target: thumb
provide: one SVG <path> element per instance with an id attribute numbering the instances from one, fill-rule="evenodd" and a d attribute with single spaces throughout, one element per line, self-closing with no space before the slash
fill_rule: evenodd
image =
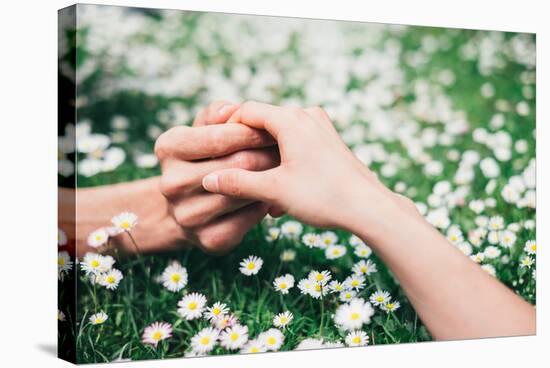
<path id="1" fill-rule="evenodd" d="M 270 203 L 274 198 L 275 186 L 272 179 L 272 170 L 258 172 L 241 169 L 226 169 L 211 173 L 203 178 L 202 183 L 203 188 L 208 192 L 217 193 L 239 198 L 256 200 Z"/>

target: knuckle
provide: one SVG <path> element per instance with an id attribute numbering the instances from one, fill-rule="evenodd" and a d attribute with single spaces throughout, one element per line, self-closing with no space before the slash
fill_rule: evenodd
<path id="1" fill-rule="evenodd" d="M 168 135 L 168 132 L 164 132 L 166 133 L 163 133 L 156 139 L 154 147 L 154 152 L 158 159 L 161 161 L 168 157 L 169 149 L 169 147 L 166 142 L 168 138 L 167 133 Z"/>
<path id="2" fill-rule="evenodd" d="M 176 221 L 181 227 L 188 228 L 192 228 L 198 226 L 202 224 L 202 216 L 197 212 L 191 210 L 187 208 L 179 207 L 174 212 L 174 216 Z"/>
<path id="3" fill-rule="evenodd" d="M 166 197 L 170 197 L 176 194 L 178 188 L 177 188 L 175 180 L 174 180 L 172 175 L 162 175 L 160 179 L 160 190 L 162 194 Z"/>

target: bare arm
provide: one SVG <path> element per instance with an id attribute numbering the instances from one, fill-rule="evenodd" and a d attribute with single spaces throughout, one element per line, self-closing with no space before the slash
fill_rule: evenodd
<path id="1" fill-rule="evenodd" d="M 436 230 L 419 215 L 402 209 L 391 201 L 379 202 L 375 205 L 380 212 L 379 218 L 389 220 L 369 223 L 363 207 L 371 205 L 358 192 L 356 196 L 358 206 L 350 211 L 351 216 L 346 221 L 348 230 L 355 233 L 371 245 L 376 254 L 385 262 L 399 280 L 404 291 L 422 320 L 434 337 L 440 340 L 535 334 L 536 328 L 535 309 L 492 276 L 488 274 L 451 244 Z"/>

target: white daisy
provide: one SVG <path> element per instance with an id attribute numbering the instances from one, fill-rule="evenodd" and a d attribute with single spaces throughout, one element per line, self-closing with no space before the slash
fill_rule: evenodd
<path id="1" fill-rule="evenodd" d="M 164 322 L 155 322 L 147 327 L 146 327 L 142 336 L 142 341 L 143 343 L 152 345 L 156 347 L 160 341 L 170 338 L 172 335 L 172 328 L 171 324 Z"/>
<path id="2" fill-rule="evenodd" d="M 328 348 L 326 349 L 335 348 L 341 348 L 345 346 L 341 341 L 336 341 L 332 342 L 326 342 L 323 344 L 323 348 Z"/>
<path id="3" fill-rule="evenodd" d="M 376 306 L 379 306 L 388 303 L 391 299 L 389 292 L 382 290 L 378 290 L 372 294 L 369 299 L 372 304 Z"/>
<path id="4" fill-rule="evenodd" d="M 261 333 L 258 338 L 264 345 L 268 351 L 278 351 L 284 342 L 284 335 L 280 330 L 275 328 L 270 329 Z"/>
<path id="5" fill-rule="evenodd" d="M 229 312 L 229 309 L 225 303 L 217 302 L 210 307 L 206 308 L 205 312 L 204 317 L 210 321 L 226 314 Z"/>
<path id="6" fill-rule="evenodd" d="M 500 235 L 500 245 L 505 248 L 512 248 L 515 243 L 517 238 L 515 233 L 512 231 L 508 230 L 504 230 Z"/>
<path id="7" fill-rule="evenodd" d="M 282 294 L 288 294 L 290 289 L 294 286 L 295 281 L 294 277 L 290 274 L 286 274 L 286 275 L 278 277 L 273 281 L 273 283 L 275 290 L 280 292 Z"/>
<path id="8" fill-rule="evenodd" d="M 320 243 L 321 239 L 320 236 L 314 233 L 307 233 L 302 236 L 302 242 L 306 247 L 311 248 L 320 247 Z"/>
<path id="9" fill-rule="evenodd" d="M 397 301 L 393 302 L 388 302 L 380 306 L 380 308 L 388 313 L 396 311 L 400 306 L 400 303 Z"/>
<path id="10" fill-rule="evenodd" d="M 322 339 L 307 338 L 303 340 L 295 347 L 294 351 L 295 350 L 306 350 L 319 349 L 324 347 L 324 344 Z"/>
<path id="11" fill-rule="evenodd" d="M 357 236 L 353 234 L 352 234 L 348 241 L 351 246 L 354 247 L 361 245 L 366 245 L 362 239 L 361 239 Z"/>
<path id="12" fill-rule="evenodd" d="M 536 254 L 537 249 L 535 240 L 529 240 L 525 242 L 524 250 L 528 255 L 532 255 Z"/>
<path id="13" fill-rule="evenodd" d="M 351 330 L 360 329 L 363 324 L 368 324 L 370 321 L 370 317 L 374 314 L 374 310 L 370 304 L 361 298 L 355 298 L 348 303 L 340 305 L 336 310 L 334 318 L 335 324 L 344 329 Z"/>
<path id="14" fill-rule="evenodd" d="M 356 246 L 354 252 L 355 255 L 361 258 L 368 258 L 372 253 L 372 249 L 368 246 L 364 244 L 359 244 L 361 245 Z"/>
<path id="15" fill-rule="evenodd" d="M 62 246 L 66 245 L 68 240 L 65 232 L 59 228 L 58 229 L 58 246 Z"/>
<path id="16" fill-rule="evenodd" d="M 334 280 L 330 282 L 328 286 L 329 291 L 333 293 L 337 293 L 343 291 L 345 287 L 344 283 L 341 282 L 336 280 Z"/>
<path id="17" fill-rule="evenodd" d="M 111 221 L 115 227 L 119 229 L 121 232 L 124 231 L 129 231 L 136 226 L 138 221 L 138 217 L 136 214 L 129 212 L 124 212 L 112 218 Z"/>
<path id="18" fill-rule="evenodd" d="M 344 280 L 344 284 L 346 288 L 356 290 L 360 290 L 365 287 L 365 277 L 359 274 L 352 274 L 352 275 L 348 277 Z"/>
<path id="19" fill-rule="evenodd" d="M 324 231 L 320 236 L 320 246 L 321 248 L 325 248 L 331 246 L 331 245 L 335 245 L 338 240 L 337 234 L 331 231 Z"/>
<path id="20" fill-rule="evenodd" d="M 303 230 L 303 228 L 302 224 L 296 221 L 286 221 L 281 227 L 281 231 L 284 236 L 291 239 L 295 239 L 299 237 Z"/>
<path id="21" fill-rule="evenodd" d="M 287 249 L 283 251 L 282 250 L 280 257 L 281 261 L 286 262 L 291 262 L 295 260 L 296 256 L 296 251 L 292 249 Z"/>
<path id="22" fill-rule="evenodd" d="M 226 349 L 230 350 L 234 350 L 242 348 L 244 344 L 248 341 L 248 327 L 240 325 L 235 325 L 224 330 L 220 335 L 220 345 Z"/>
<path id="23" fill-rule="evenodd" d="M 107 243 L 109 236 L 108 231 L 104 228 L 100 228 L 90 233 L 88 237 L 87 242 L 90 247 L 97 248 Z"/>
<path id="24" fill-rule="evenodd" d="M 219 315 L 210 320 L 211 324 L 216 328 L 219 330 L 223 330 L 229 327 L 239 324 L 239 322 L 237 318 L 234 314 L 219 314 Z"/>
<path id="25" fill-rule="evenodd" d="M 502 216 L 494 216 L 489 219 L 488 228 L 490 230 L 496 231 L 501 230 L 504 228 L 504 220 Z"/>
<path id="26" fill-rule="evenodd" d="M 204 295 L 197 293 L 192 293 L 183 297 L 178 303 L 178 307 L 177 311 L 179 315 L 188 320 L 192 320 L 201 317 L 202 314 L 207 301 L 206 297 Z"/>
<path id="27" fill-rule="evenodd" d="M 523 268 L 529 268 L 534 264 L 534 260 L 533 258 L 529 256 L 524 256 L 520 261 L 520 267 Z"/>
<path id="28" fill-rule="evenodd" d="M 86 253 L 83 259 L 80 263 L 80 266 L 87 275 L 91 274 L 96 275 L 100 273 L 106 272 L 111 269 L 115 262 L 114 258 L 110 256 L 105 256 L 95 253 L 88 252 L 90 253 Z"/>
<path id="29" fill-rule="evenodd" d="M 263 264 L 263 260 L 261 258 L 254 256 L 249 256 L 248 258 L 244 259 L 240 262 L 240 267 L 239 269 L 241 273 L 247 276 L 256 275 L 259 271 L 261 268 Z"/>
<path id="30" fill-rule="evenodd" d="M 501 254 L 501 250 L 498 248 L 494 246 L 487 246 L 484 251 L 484 254 L 486 258 L 493 259 L 498 258 Z"/>
<path id="31" fill-rule="evenodd" d="M 490 231 L 487 236 L 487 239 L 490 244 L 494 244 L 495 245 L 499 243 L 500 241 L 500 236 L 501 232 L 499 231 Z"/>
<path id="32" fill-rule="evenodd" d="M 162 283 L 165 288 L 172 292 L 178 292 L 183 289 L 187 285 L 188 281 L 188 273 L 185 267 L 181 266 L 178 262 L 173 262 L 165 268 L 160 278 Z"/>
<path id="33" fill-rule="evenodd" d="M 470 255 L 470 260 L 471 259 L 475 262 L 479 264 L 480 263 L 485 259 L 485 254 L 481 252 L 479 252 L 475 254 L 471 256 Z"/>
<path id="34" fill-rule="evenodd" d="M 112 269 L 107 271 L 107 272 L 100 275 L 99 284 L 105 287 L 110 290 L 115 290 L 118 286 L 123 277 L 123 276 L 122 272 L 116 269 Z"/>
<path id="35" fill-rule="evenodd" d="M 60 279 L 61 280 L 64 276 L 66 274 L 71 270 L 73 266 L 73 262 L 71 260 L 69 253 L 66 251 L 60 251 L 62 252 L 58 252 L 58 279 Z"/>
<path id="36" fill-rule="evenodd" d="M 245 354 L 249 354 L 266 352 L 268 350 L 267 349 L 264 343 L 259 339 L 255 339 L 253 340 L 249 340 L 243 347 L 240 351 L 240 353 Z"/>
<path id="37" fill-rule="evenodd" d="M 288 311 L 285 311 L 285 312 L 277 314 L 273 319 L 273 325 L 276 327 L 280 327 L 284 328 L 289 324 L 290 324 L 293 319 L 294 318 L 292 313 Z"/>
<path id="38" fill-rule="evenodd" d="M 345 255 L 347 251 L 346 247 L 342 245 L 329 245 L 325 250 L 325 257 L 330 260 L 336 259 L 341 257 Z"/>
<path id="39" fill-rule="evenodd" d="M 448 228 L 447 233 L 447 240 L 451 243 L 455 245 L 456 245 L 462 242 L 464 238 L 462 232 L 458 226 L 454 225 L 453 225 Z"/>
<path id="40" fill-rule="evenodd" d="M 191 346 L 192 350 L 198 353 L 207 353 L 213 350 L 217 342 L 219 335 L 219 331 L 211 327 L 204 328 L 191 338 Z"/>
<path id="41" fill-rule="evenodd" d="M 279 237 L 281 233 L 281 229 L 277 227 L 270 227 L 267 232 L 269 232 L 268 233 L 265 238 L 267 242 L 273 242 L 279 239 Z"/>
<path id="42" fill-rule="evenodd" d="M 364 346 L 368 344 L 369 340 L 369 336 L 363 331 L 359 330 L 357 330 L 349 332 L 345 339 L 346 344 L 351 347 Z"/>
<path id="43" fill-rule="evenodd" d="M 308 274 L 308 278 L 312 281 L 317 282 L 323 285 L 327 284 L 330 280 L 331 280 L 332 276 L 330 272 L 326 270 L 321 271 L 321 272 L 314 270 L 313 270 Z"/>
<path id="44" fill-rule="evenodd" d="M 91 316 L 90 316 L 89 320 L 90 324 L 94 325 L 98 325 L 102 324 L 108 319 L 108 315 L 102 311 L 101 312 L 94 314 Z"/>
<path id="45" fill-rule="evenodd" d="M 354 274 L 365 275 L 369 275 L 378 271 L 375 263 L 370 260 L 366 261 L 362 260 L 352 266 L 352 271 Z"/>
<path id="46" fill-rule="evenodd" d="M 488 264 L 484 264 L 480 266 L 484 271 L 493 276 L 496 276 L 496 270 L 493 265 Z"/>
<path id="47" fill-rule="evenodd" d="M 339 300 L 343 302 L 348 302 L 355 298 L 357 294 L 357 292 L 353 290 L 345 290 L 341 292 L 339 296 Z"/>

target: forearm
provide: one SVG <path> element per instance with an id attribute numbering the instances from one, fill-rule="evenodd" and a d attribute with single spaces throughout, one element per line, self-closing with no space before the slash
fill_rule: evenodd
<path id="1" fill-rule="evenodd" d="M 60 189 L 59 218 L 61 227 L 76 241 L 77 255 L 94 250 L 87 245 L 87 237 L 93 231 L 101 227 L 111 226 L 110 221 L 113 216 L 126 211 L 135 213 L 139 219 L 138 226 L 132 230 L 132 234 L 138 243 L 141 251 L 151 252 L 175 248 L 185 243 L 186 235 L 173 219 L 169 212 L 169 206 L 159 189 L 159 178 L 156 177 L 133 182 L 102 186 L 92 188 L 78 189 L 76 193 L 76 219 L 74 207 L 70 200 L 75 198 L 70 189 Z M 127 234 L 120 234 L 112 239 L 114 245 L 130 252 L 136 251 Z"/>
<path id="2" fill-rule="evenodd" d="M 421 319 L 436 339 L 451 339 L 535 334 L 535 309 L 497 280 L 485 272 L 453 246 L 436 230 L 419 215 L 405 210 L 393 200 L 387 199 L 373 205 L 378 213 L 376 223 L 368 224 L 362 223 L 361 218 L 373 218 L 365 215 L 365 211 L 373 211 L 372 204 L 358 206 L 354 216 L 350 216 L 349 230 L 364 239 L 393 272 Z M 364 203 L 357 198 L 354 203 Z"/>

